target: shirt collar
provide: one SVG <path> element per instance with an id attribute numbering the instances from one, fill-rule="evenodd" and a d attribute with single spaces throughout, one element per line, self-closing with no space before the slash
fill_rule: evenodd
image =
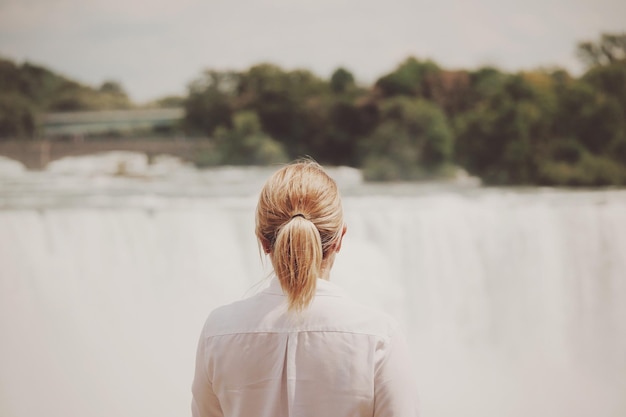
<path id="1" fill-rule="evenodd" d="M 327 280 L 318 278 L 316 282 L 316 296 L 332 296 L 339 297 L 344 295 L 344 290 L 340 287 L 334 283 Z M 273 277 L 270 282 L 269 286 L 263 291 L 263 293 L 275 295 L 279 295 L 284 296 L 284 292 L 277 278 Z"/>

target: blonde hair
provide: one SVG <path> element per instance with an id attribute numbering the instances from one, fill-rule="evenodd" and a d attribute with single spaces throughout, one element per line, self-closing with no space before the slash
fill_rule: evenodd
<path id="1" fill-rule="evenodd" d="M 290 310 L 300 311 L 307 307 L 312 300 L 315 293 L 317 279 L 322 273 L 322 263 L 329 255 L 341 237 L 343 226 L 343 213 L 340 196 L 335 181 L 327 175 L 320 165 L 310 160 L 299 160 L 280 169 L 270 177 L 261 191 L 256 213 L 256 236 L 270 256 L 275 273 L 283 290 L 287 296 Z"/>

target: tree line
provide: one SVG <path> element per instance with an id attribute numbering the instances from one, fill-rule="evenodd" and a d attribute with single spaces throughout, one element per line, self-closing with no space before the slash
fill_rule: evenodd
<path id="1" fill-rule="evenodd" d="M 308 155 L 324 164 L 358 166 L 369 180 L 415 180 L 451 176 L 459 165 L 489 184 L 533 184 L 581 186 L 626 185 L 626 34 L 605 34 L 595 41 L 579 43 L 576 50 L 587 70 L 578 78 L 561 69 L 545 69 L 510 73 L 491 67 L 468 70 L 447 70 L 433 61 L 409 57 L 370 86 L 359 85 L 350 71 L 340 67 L 326 80 L 306 70 L 287 70 L 269 63 L 256 65 L 244 71 L 206 71 L 190 83 L 186 97 L 163 99 L 162 104 L 181 103 L 186 111 L 180 127 L 189 137 L 212 141 L 215 150 L 201 157 L 199 165 L 274 163 Z M 50 93 L 41 109 L 74 110 L 82 106 L 129 106 L 128 98 L 119 85 L 103 86 L 90 94 L 84 87 L 60 87 L 51 82 L 41 82 L 35 87 L 27 83 L 21 88 L 31 95 L 54 91 L 66 91 L 66 96 Z M 28 100 L 19 92 L 7 99 L 3 93 L 0 102 L 0 137 L 9 130 L 7 112 L 27 114 Z M 4 63 L 0 60 L 0 92 L 6 85 Z M 13 136 L 28 136 L 29 124 L 12 131 Z M 71 93 L 72 88 L 83 95 L 80 104 Z"/>

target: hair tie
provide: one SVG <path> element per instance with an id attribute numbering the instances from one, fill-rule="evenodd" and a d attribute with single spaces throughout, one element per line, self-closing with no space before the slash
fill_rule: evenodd
<path id="1" fill-rule="evenodd" d="M 307 218 L 303 215 L 305 214 L 299 213 L 298 213 L 294 215 L 290 218 L 293 219 L 296 217 L 301 217 L 305 219 Z"/>

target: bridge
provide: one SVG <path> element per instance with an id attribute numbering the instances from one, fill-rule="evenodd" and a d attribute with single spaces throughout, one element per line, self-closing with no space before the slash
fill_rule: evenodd
<path id="1" fill-rule="evenodd" d="M 171 135 L 167 137 L 154 137 L 149 133 L 161 128 L 177 128 L 184 116 L 184 108 L 161 108 L 157 109 L 140 109 L 49 113 L 42 115 L 38 121 L 39 138 L 32 140 L 0 141 L 0 155 L 21 161 L 28 169 L 43 169 L 50 161 L 67 156 L 75 156 L 115 150 L 121 150 L 146 153 L 149 157 L 160 154 L 174 155 L 189 161 L 196 161 L 199 155 L 213 151 L 212 143 L 206 138 L 187 138 L 183 135 Z M 117 137 L 111 133 L 131 133 L 138 132 L 143 136 Z M 91 135 L 96 136 L 86 140 Z"/>
<path id="2" fill-rule="evenodd" d="M 177 127 L 184 115 L 184 108 L 158 108 L 154 109 L 139 109 L 71 112 L 45 113 L 39 121 L 40 136 L 45 138 L 64 137 L 80 137 L 92 134 L 100 134 L 112 132 L 128 132 L 140 130 L 152 130 L 160 128 L 168 128 Z"/>

